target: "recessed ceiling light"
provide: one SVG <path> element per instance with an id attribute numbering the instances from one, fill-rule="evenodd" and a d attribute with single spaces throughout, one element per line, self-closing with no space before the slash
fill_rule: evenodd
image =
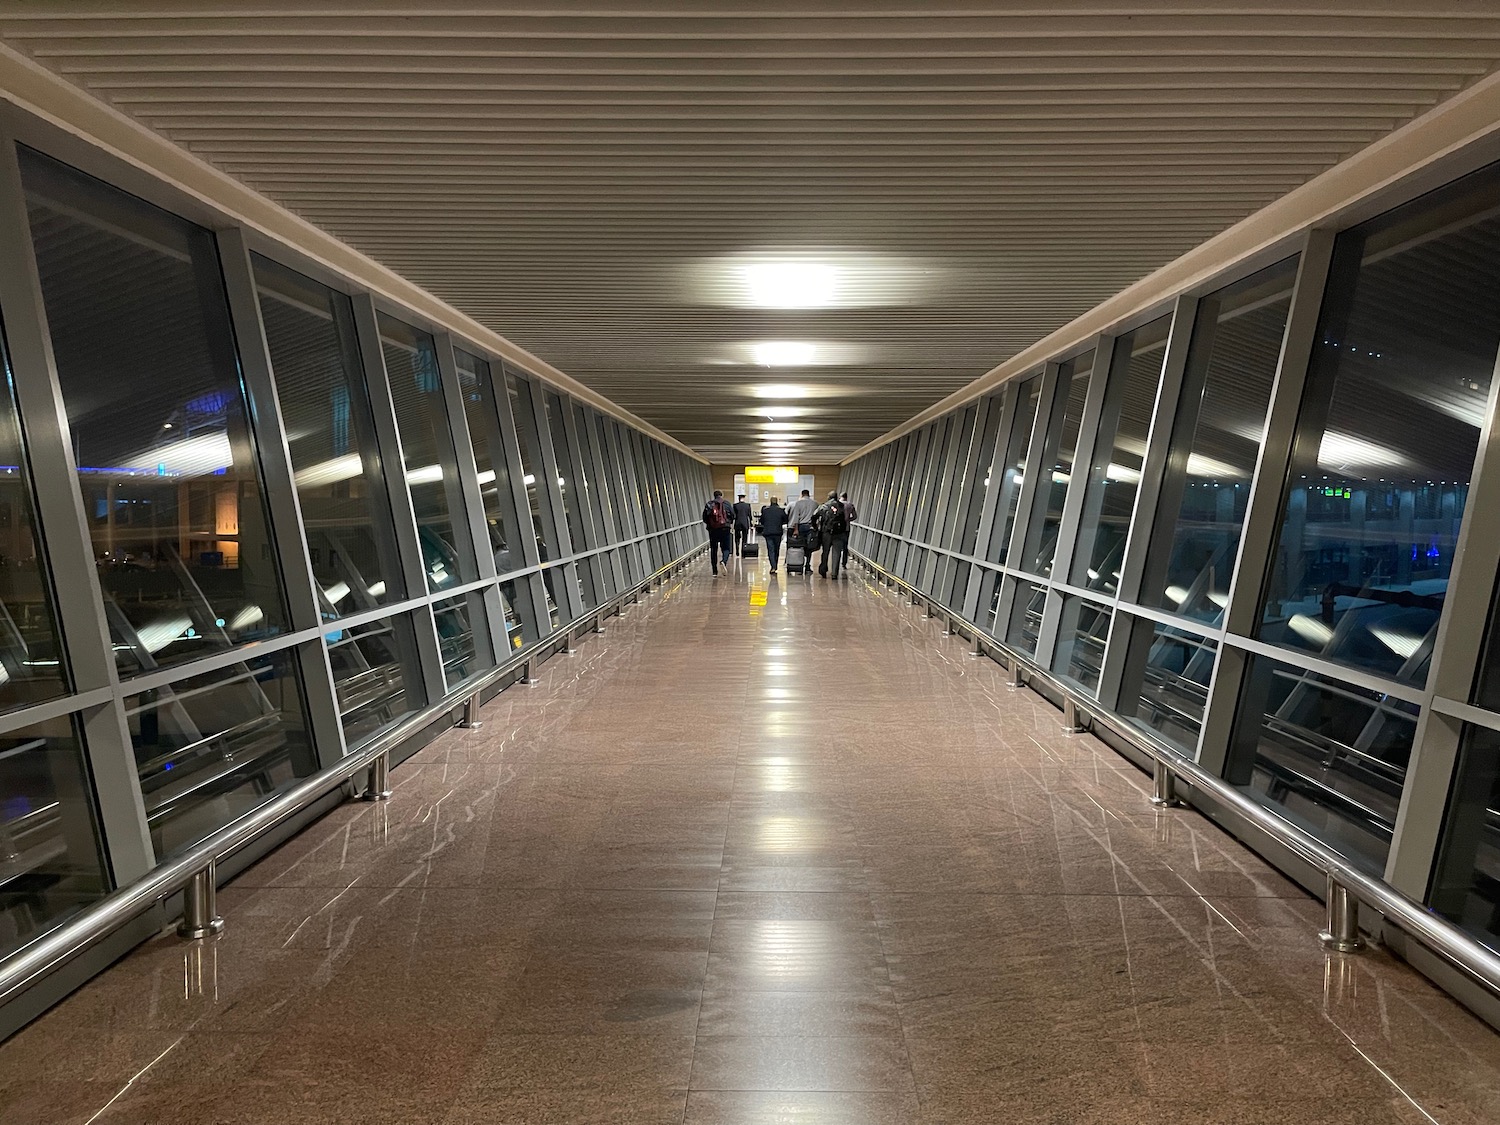
<path id="1" fill-rule="evenodd" d="M 758 307 L 771 308 L 818 308 L 832 304 L 838 289 L 838 268 L 827 264 L 802 261 L 756 263 L 743 267 L 742 274 L 751 304 Z"/>
<path id="2" fill-rule="evenodd" d="M 761 341 L 750 346 L 756 363 L 763 366 L 781 366 L 785 367 L 804 366 L 811 363 L 816 352 L 816 347 L 812 343 L 793 341 Z"/>
<path id="3" fill-rule="evenodd" d="M 762 399 L 797 399 L 809 397 L 812 393 L 809 387 L 789 384 L 763 384 L 749 388 L 750 392 L 754 397 Z"/>

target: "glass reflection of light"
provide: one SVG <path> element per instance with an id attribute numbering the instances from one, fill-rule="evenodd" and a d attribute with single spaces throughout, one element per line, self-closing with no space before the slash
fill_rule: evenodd
<path id="1" fill-rule="evenodd" d="M 262 621 L 265 616 L 264 610 L 258 605 L 251 604 L 243 608 L 229 623 L 229 628 L 236 631 L 246 629 Z"/>
<path id="2" fill-rule="evenodd" d="M 1288 620 L 1288 627 L 1309 642 L 1320 646 L 1325 645 L 1333 638 L 1333 627 L 1315 618 L 1302 614 L 1295 614 Z"/>
<path id="3" fill-rule="evenodd" d="M 175 616 L 155 621 L 137 630 L 137 635 L 142 646 L 150 653 L 155 653 L 163 649 L 184 634 L 192 625 L 192 619 L 187 616 Z"/>

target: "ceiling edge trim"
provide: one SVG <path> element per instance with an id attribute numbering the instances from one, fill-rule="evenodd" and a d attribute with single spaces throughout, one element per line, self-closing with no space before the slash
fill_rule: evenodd
<path id="1" fill-rule="evenodd" d="M 578 399 L 638 429 L 703 464 L 711 463 L 695 450 L 470 317 L 404 277 L 300 217 L 4 43 L 0 41 L 0 96 L 60 129 L 160 179 L 230 219 L 252 229 L 393 302 L 404 305 L 438 326 L 465 338 L 494 355 L 544 379 Z"/>
<path id="2" fill-rule="evenodd" d="M 1500 74 L 1498 70 L 1371 144 L 1138 281 L 906 421 L 844 457 L 838 464 L 846 465 L 976 399 L 1009 380 L 1037 369 L 1040 364 L 1082 344 L 1133 316 L 1208 281 L 1299 232 L 1318 226 L 1387 188 L 1484 139 L 1500 136 Z"/>

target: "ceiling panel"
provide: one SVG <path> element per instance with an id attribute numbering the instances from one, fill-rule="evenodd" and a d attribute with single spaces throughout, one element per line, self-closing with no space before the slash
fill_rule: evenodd
<path id="1" fill-rule="evenodd" d="M 993 3 L 541 3 L 525 5 L 262 0 L 259 4 L 17 1 L 0 4 L 0 39 L 421 285 L 718 462 L 835 460 L 961 386 L 1120 289 L 1488 73 L 1500 58 L 1500 9 L 1461 0 L 1278 3 L 1057 1 L 1032 7 Z"/>

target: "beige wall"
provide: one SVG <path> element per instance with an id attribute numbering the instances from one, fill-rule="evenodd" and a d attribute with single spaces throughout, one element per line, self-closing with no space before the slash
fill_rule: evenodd
<path id="1" fill-rule="evenodd" d="M 837 485 L 841 468 L 836 465 L 818 465 L 814 466 L 799 466 L 804 474 L 814 475 L 818 493 L 817 498 L 821 500 L 826 496 L 827 491 Z M 744 471 L 744 465 L 720 465 L 716 464 L 711 466 L 712 488 L 723 491 L 728 498 L 733 499 L 734 480 L 735 475 Z M 792 488 L 793 494 L 797 490 Z"/>

